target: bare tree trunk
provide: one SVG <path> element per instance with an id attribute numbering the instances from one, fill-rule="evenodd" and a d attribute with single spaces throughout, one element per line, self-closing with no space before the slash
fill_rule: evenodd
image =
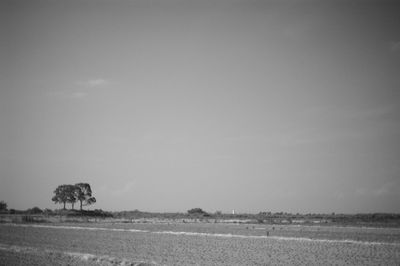
<path id="1" fill-rule="evenodd" d="M 66 208 L 66 202 L 63 202 L 64 206 L 63 207 L 64 211 Z"/>

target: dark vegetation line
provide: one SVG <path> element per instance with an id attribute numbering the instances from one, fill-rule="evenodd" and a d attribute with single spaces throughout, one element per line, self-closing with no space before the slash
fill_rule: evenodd
<path id="1" fill-rule="evenodd" d="M 90 217 L 119 219 L 125 222 L 129 222 L 140 219 L 163 219 L 187 221 L 206 222 L 229 221 L 236 223 L 282 224 L 296 224 L 338 225 L 372 226 L 385 227 L 400 227 L 400 214 L 394 213 L 371 213 L 349 214 L 318 214 L 314 213 L 302 214 L 298 213 L 294 214 L 285 212 L 260 212 L 257 214 L 227 214 L 220 211 L 213 213 L 206 212 L 200 208 L 194 208 L 189 210 L 185 213 L 163 213 L 145 212 L 137 210 L 131 211 L 120 211 L 112 212 L 99 209 L 91 210 L 84 210 L 83 207 L 96 203 L 96 199 L 93 195 L 91 187 L 88 183 L 78 183 L 74 185 L 63 184 L 58 186 L 54 191 L 54 195 L 51 200 L 57 204 L 62 204 L 62 209 L 53 210 L 36 207 L 26 210 L 21 210 L 9 209 L 6 202 L 0 200 L 0 216 L 18 215 L 22 216 L 21 222 L 31 222 L 44 221 L 44 219 L 36 219 L 32 216 L 45 217 L 60 216 L 69 217 Z M 74 208 L 76 203 L 79 203 L 79 210 Z M 71 209 L 67 209 L 67 204 L 70 204 Z M 0 223 L 4 220 L 0 218 Z"/>
<path id="2" fill-rule="evenodd" d="M 211 213 L 206 212 L 199 208 L 190 209 L 185 213 L 165 213 L 145 212 L 137 210 L 131 211 L 122 211 L 112 212 L 99 209 L 91 210 L 80 210 L 72 209 L 66 210 L 62 209 L 54 210 L 35 207 L 27 210 L 21 210 L 7 209 L 7 205 L 4 201 L 0 201 L 0 216 L 22 216 L 22 222 L 36 222 L 44 219 L 35 219 L 35 216 L 40 218 L 53 217 L 92 217 L 102 219 L 109 218 L 119 220 L 122 222 L 133 222 L 142 218 L 146 223 L 146 219 L 175 220 L 182 222 L 208 222 L 229 221 L 233 223 L 272 224 L 324 225 L 357 226 L 397 227 L 400 227 L 400 214 L 388 213 L 343 214 L 337 214 L 333 213 L 329 214 L 296 214 L 281 212 L 261 212 L 257 214 L 227 214 L 219 212 Z M 97 219 L 95 221 L 102 221 Z"/>

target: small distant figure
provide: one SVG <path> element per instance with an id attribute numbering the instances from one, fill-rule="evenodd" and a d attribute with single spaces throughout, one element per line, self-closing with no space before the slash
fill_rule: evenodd
<path id="1" fill-rule="evenodd" d="M 232 214 L 235 215 L 235 210 L 232 210 Z"/>

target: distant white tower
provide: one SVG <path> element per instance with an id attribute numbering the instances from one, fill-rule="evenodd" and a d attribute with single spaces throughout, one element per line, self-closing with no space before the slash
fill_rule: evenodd
<path id="1" fill-rule="evenodd" d="M 232 210 L 232 214 L 234 215 L 235 214 L 235 210 Z"/>

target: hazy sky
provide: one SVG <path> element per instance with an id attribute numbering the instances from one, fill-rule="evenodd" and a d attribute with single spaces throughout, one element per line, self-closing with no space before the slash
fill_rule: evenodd
<path id="1" fill-rule="evenodd" d="M 90 183 L 98 202 L 91 207 L 109 210 L 184 211 L 198 206 L 207 211 L 240 212 L 276 211 L 299 212 L 400 212 L 400 3 L 386 1 L 313 1 L 177 0 L 103 1 L 102 0 L 0 1 L 0 200 L 7 201 L 9 208 L 24 209 L 36 206 L 43 208 L 61 208 L 50 200 L 59 184 Z"/>

